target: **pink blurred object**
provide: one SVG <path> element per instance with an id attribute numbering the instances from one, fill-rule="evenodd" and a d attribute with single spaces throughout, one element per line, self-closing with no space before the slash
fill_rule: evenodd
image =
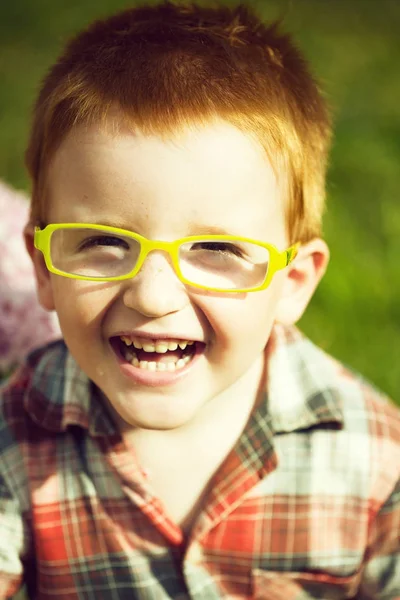
<path id="1" fill-rule="evenodd" d="M 29 209 L 28 199 L 24 194 L 17 192 L 0 181 L 0 372 L 5 373 L 21 360 L 30 350 L 53 339 L 61 337 L 59 326 L 55 313 L 50 313 L 41 308 L 37 300 L 33 268 L 23 241 L 23 229 L 28 219 Z"/>

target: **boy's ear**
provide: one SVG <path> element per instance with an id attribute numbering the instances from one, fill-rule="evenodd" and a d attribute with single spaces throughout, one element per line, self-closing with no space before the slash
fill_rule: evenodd
<path id="1" fill-rule="evenodd" d="M 34 247 L 34 226 L 29 222 L 24 229 L 24 237 L 26 248 L 31 258 L 33 264 L 36 282 L 37 292 L 39 301 L 42 307 L 47 310 L 50 311 L 55 309 L 51 280 L 49 271 L 47 269 L 42 253 Z"/>
<path id="2" fill-rule="evenodd" d="M 301 246 L 296 257 L 286 270 L 282 293 L 277 309 L 276 316 L 276 321 L 288 325 L 296 323 L 302 316 L 326 270 L 329 260 L 329 249 L 326 243 L 322 239 L 317 238 Z"/>

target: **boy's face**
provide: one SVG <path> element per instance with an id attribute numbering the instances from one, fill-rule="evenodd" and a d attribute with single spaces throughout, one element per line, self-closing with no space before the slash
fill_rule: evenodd
<path id="1" fill-rule="evenodd" d="M 80 366 L 104 393 L 115 413 L 131 426 L 149 429 L 171 429 L 185 425 L 200 416 L 204 408 L 223 394 L 233 393 L 237 382 L 247 377 L 256 362 L 260 365 L 280 301 L 287 271 L 278 272 L 267 290 L 251 293 L 214 293 L 187 287 L 178 279 L 166 254 L 156 251 L 149 254 L 141 270 L 134 279 L 118 282 L 94 282 L 69 279 L 43 272 L 38 282 L 42 304 L 57 311 L 66 343 Z M 190 235 L 219 232 L 267 241 L 282 250 L 287 246 L 282 198 L 273 172 L 262 149 L 235 128 L 221 122 L 196 130 L 191 130 L 172 141 L 128 133 L 115 135 L 95 127 L 89 129 L 77 128 L 64 141 L 54 158 L 49 173 L 49 196 L 48 223 L 76 222 L 112 225 L 138 233 L 148 238 L 168 241 Z M 147 334 L 163 339 L 196 341 L 199 353 L 181 370 L 160 373 L 134 367 L 124 360 L 117 349 L 121 335 L 145 338 Z"/>

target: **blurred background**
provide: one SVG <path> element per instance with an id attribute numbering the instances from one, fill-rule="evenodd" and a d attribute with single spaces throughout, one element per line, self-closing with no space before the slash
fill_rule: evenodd
<path id="1" fill-rule="evenodd" d="M 328 181 L 328 206 L 325 221 L 325 237 L 331 249 L 331 265 L 300 326 L 317 344 L 358 371 L 400 403 L 400 371 L 398 364 L 400 353 L 400 216 L 399 190 L 400 176 L 400 2 L 395 0 L 259 0 L 255 5 L 266 19 L 283 18 L 283 29 L 292 32 L 311 63 L 333 110 L 335 125 L 335 135 Z M 124 0 L 0 0 L 0 179 L 29 194 L 29 184 L 23 162 L 32 105 L 42 78 L 69 36 L 95 19 L 135 4 Z"/>

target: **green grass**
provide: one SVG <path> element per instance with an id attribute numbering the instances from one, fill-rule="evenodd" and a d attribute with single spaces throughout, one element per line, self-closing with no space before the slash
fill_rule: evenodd
<path id="1" fill-rule="evenodd" d="M 400 4 L 397 0 L 260 0 L 257 4 L 266 17 L 284 16 L 287 29 L 293 31 L 320 80 L 335 114 L 335 135 L 328 186 L 328 206 L 325 223 L 325 232 L 332 256 L 331 266 L 300 325 L 322 347 L 363 374 L 399 402 L 400 372 L 395 359 L 400 356 L 400 213 L 397 187 L 400 161 L 400 79 L 398 75 L 399 58 Z M 0 4 L 0 177 L 20 188 L 30 189 L 23 165 L 23 156 L 29 123 L 30 109 L 41 79 L 69 36 L 93 19 L 132 4 L 122 0 L 57 0 L 18 0 Z"/>

